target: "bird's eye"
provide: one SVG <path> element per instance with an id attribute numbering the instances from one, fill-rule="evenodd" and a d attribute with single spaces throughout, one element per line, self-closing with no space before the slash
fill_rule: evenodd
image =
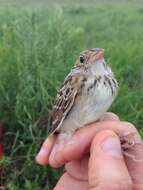
<path id="1" fill-rule="evenodd" d="M 83 64 L 85 60 L 84 56 L 81 55 L 79 58 L 81 64 L 82 63 Z"/>

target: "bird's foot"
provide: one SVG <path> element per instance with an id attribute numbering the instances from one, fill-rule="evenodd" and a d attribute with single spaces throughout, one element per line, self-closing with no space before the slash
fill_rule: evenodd
<path id="1" fill-rule="evenodd" d="M 138 152 L 136 155 L 136 151 L 138 151 L 138 147 L 136 146 L 142 146 L 143 149 L 143 142 L 138 140 L 137 141 L 135 137 L 136 133 L 134 132 L 129 132 L 121 136 L 119 136 L 120 138 L 121 145 L 122 151 L 125 157 L 131 158 L 134 161 L 138 162 L 142 162 L 143 160 L 142 154 L 141 156 L 139 156 Z"/>

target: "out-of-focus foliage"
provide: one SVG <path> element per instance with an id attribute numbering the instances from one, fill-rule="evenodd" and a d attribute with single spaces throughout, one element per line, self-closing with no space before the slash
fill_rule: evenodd
<path id="1" fill-rule="evenodd" d="M 120 89 L 119 94 L 111 109 L 120 116 L 122 120 L 127 120 L 135 124 L 142 135 L 143 117 L 143 52 L 143 2 L 139 0 L 133 1 L 124 0 L 119 2 L 115 0 L 104 1 L 106 0 L 77 1 L 73 3 L 70 1 L 23 1 L 2 1 L 0 7 L 0 120 L 6 122 L 4 142 L 4 157 L 0 164 L 0 169 L 1 175 L 0 184 L 11 190 L 29 190 L 33 189 L 38 190 L 49 190 L 59 177 L 60 171 L 45 167 L 41 167 L 36 164 L 34 158 L 39 148 L 41 143 L 48 133 L 50 125 L 50 114 L 52 102 L 58 88 L 66 75 L 69 71 L 80 51 L 93 47 L 103 47 L 106 51 L 106 58 L 111 64 L 115 74 L 119 82 Z M 38 124 L 44 117 L 47 121 L 47 126 Z"/>

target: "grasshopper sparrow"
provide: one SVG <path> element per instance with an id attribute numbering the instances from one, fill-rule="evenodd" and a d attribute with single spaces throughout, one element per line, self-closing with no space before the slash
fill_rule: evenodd
<path id="1" fill-rule="evenodd" d="M 68 135 L 73 135 L 74 131 L 81 127 L 85 126 L 85 125 L 96 121 L 100 119 L 110 106 L 115 98 L 117 93 L 118 85 L 113 73 L 111 69 L 104 59 L 104 50 L 100 48 L 93 48 L 84 51 L 80 54 L 75 64 L 75 65 L 65 79 L 63 84 L 57 95 L 53 108 L 53 112 L 52 116 L 53 120 L 53 130 L 52 134 Z"/>

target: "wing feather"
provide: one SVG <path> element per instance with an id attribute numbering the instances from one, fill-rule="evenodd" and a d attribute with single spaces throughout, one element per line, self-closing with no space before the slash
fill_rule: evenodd
<path id="1" fill-rule="evenodd" d="M 60 127 L 65 118 L 71 109 L 74 103 L 75 98 L 79 91 L 79 85 L 76 85 L 80 83 L 80 76 L 77 74 L 73 75 L 69 74 L 66 78 L 60 90 L 59 91 L 55 100 L 53 109 L 52 118 L 53 122 L 52 123 L 52 132 L 54 133 L 58 133 L 60 129 Z"/>

